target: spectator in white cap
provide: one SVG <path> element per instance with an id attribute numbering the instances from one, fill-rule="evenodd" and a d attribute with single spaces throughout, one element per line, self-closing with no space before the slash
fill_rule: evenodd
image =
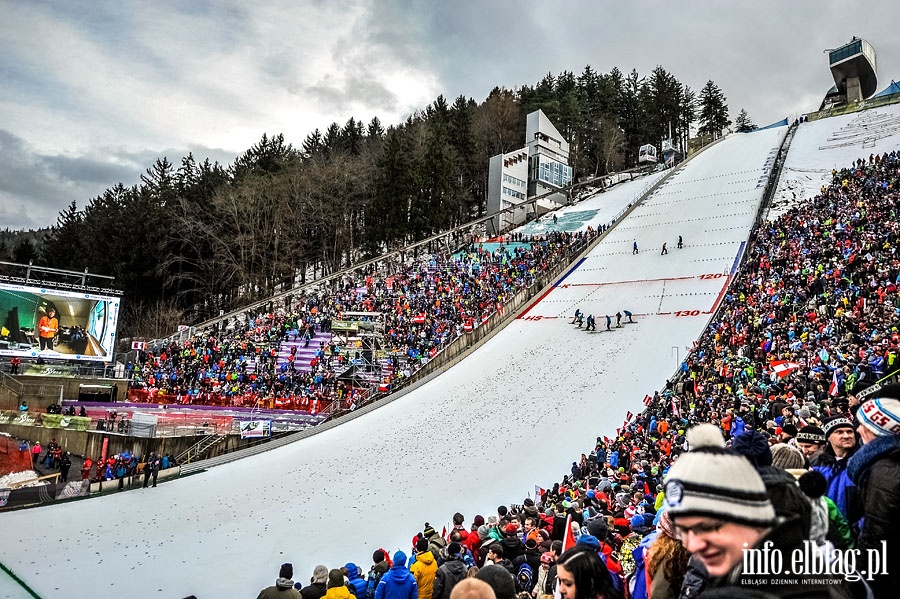
<path id="1" fill-rule="evenodd" d="M 777 518 L 762 479 L 755 468 L 745 457 L 727 451 L 718 428 L 710 424 L 701 424 L 688 430 L 688 440 L 692 450 L 680 456 L 670 469 L 665 481 L 667 512 L 673 520 L 675 533 L 685 548 L 701 561 L 708 572 L 710 588 L 746 586 L 756 591 L 779 596 L 786 587 L 796 593 L 795 586 L 783 587 L 771 576 L 755 576 L 753 572 L 744 572 L 743 567 L 745 549 L 759 549 L 766 543 L 770 551 L 779 550 L 783 556 L 790 556 L 795 549 L 801 549 L 808 535 L 799 518 Z M 818 582 L 812 579 L 801 581 L 806 596 L 829 596 L 829 590 L 819 578 Z"/>
<path id="2" fill-rule="evenodd" d="M 861 404 L 855 415 L 860 425 L 856 428 L 864 445 L 848 462 L 848 474 L 862 492 L 864 518 L 859 537 L 859 547 L 865 555 L 870 550 L 886 554 L 887 562 L 871 583 L 875 597 L 895 596 L 900 582 L 900 538 L 897 533 L 900 528 L 900 383 L 884 387 Z"/>

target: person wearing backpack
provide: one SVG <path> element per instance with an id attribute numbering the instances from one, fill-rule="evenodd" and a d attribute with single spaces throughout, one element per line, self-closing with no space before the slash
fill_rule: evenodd
<path id="1" fill-rule="evenodd" d="M 534 584 L 534 580 L 533 571 L 531 567 L 527 562 L 523 562 L 518 569 L 515 581 L 516 589 L 517 593 L 529 593 Z"/>
<path id="2" fill-rule="evenodd" d="M 432 599 L 449 599 L 451 593 L 454 587 L 461 581 L 466 578 L 467 568 L 465 564 L 462 560 L 462 546 L 457 542 L 451 542 L 448 546 L 446 554 L 447 559 L 438 569 L 434 581 Z"/>
<path id="3" fill-rule="evenodd" d="M 383 549 L 378 549 L 373 554 L 373 564 L 370 569 L 367 580 L 366 595 L 367 599 L 374 599 L 376 589 L 382 577 L 390 569 L 390 565 L 386 558 L 387 556 Z"/>
<path id="4" fill-rule="evenodd" d="M 534 539 L 528 539 L 525 544 L 525 552 L 513 561 L 517 573 L 517 591 L 531 593 L 534 587 L 536 580 L 536 576 L 540 568 L 542 551 Z M 523 571 L 527 565 L 527 576 Z M 528 588 L 518 588 L 520 586 L 525 587 L 527 584 Z"/>

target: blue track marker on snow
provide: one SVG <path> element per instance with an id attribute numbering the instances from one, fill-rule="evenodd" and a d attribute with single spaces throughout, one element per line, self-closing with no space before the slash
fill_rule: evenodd
<path id="1" fill-rule="evenodd" d="M 743 253 L 746 242 L 741 242 L 739 249 L 729 274 L 733 276 L 737 269 Z"/>
<path id="2" fill-rule="evenodd" d="M 558 286 L 580 266 L 586 259 L 586 257 L 583 257 L 571 268 L 569 270 L 561 279 L 554 284 L 554 287 Z"/>

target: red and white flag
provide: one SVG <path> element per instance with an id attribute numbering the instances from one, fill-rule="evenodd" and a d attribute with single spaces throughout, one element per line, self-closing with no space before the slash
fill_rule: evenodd
<path id="1" fill-rule="evenodd" d="M 632 419 L 634 415 L 633 414 L 631 411 L 627 411 L 626 416 L 626 424 Z"/>
<path id="2" fill-rule="evenodd" d="M 571 525 L 572 521 L 572 516 L 568 515 L 566 520 L 565 529 L 565 533 L 563 541 L 562 552 L 566 551 L 568 548 L 574 547 L 576 543 L 572 529 Z"/>
<path id="3" fill-rule="evenodd" d="M 802 366 L 798 363 L 787 361 L 771 361 L 770 365 L 774 373 L 780 378 L 787 376 L 792 371 L 800 368 Z"/>
<path id="4" fill-rule="evenodd" d="M 833 372 L 833 379 L 830 385 L 829 390 L 829 396 L 838 396 L 838 381 L 837 368 Z"/>
<path id="5" fill-rule="evenodd" d="M 647 395 L 646 394 L 644 400 L 643 398 L 643 403 L 647 406 L 649 407 L 653 400 L 653 398 L 651 396 Z"/>

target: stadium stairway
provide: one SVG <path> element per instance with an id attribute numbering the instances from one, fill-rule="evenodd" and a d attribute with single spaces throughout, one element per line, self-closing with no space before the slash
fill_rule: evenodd
<path id="1" fill-rule="evenodd" d="M 288 363 L 292 348 L 296 348 L 296 354 L 294 362 L 296 372 L 303 373 L 311 371 L 310 362 L 320 348 L 321 344 L 327 345 L 332 340 L 332 333 L 319 331 L 311 339 L 307 347 L 303 339 L 282 341 L 279 346 L 277 354 L 276 369 L 278 372 L 283 364 Z"/>

